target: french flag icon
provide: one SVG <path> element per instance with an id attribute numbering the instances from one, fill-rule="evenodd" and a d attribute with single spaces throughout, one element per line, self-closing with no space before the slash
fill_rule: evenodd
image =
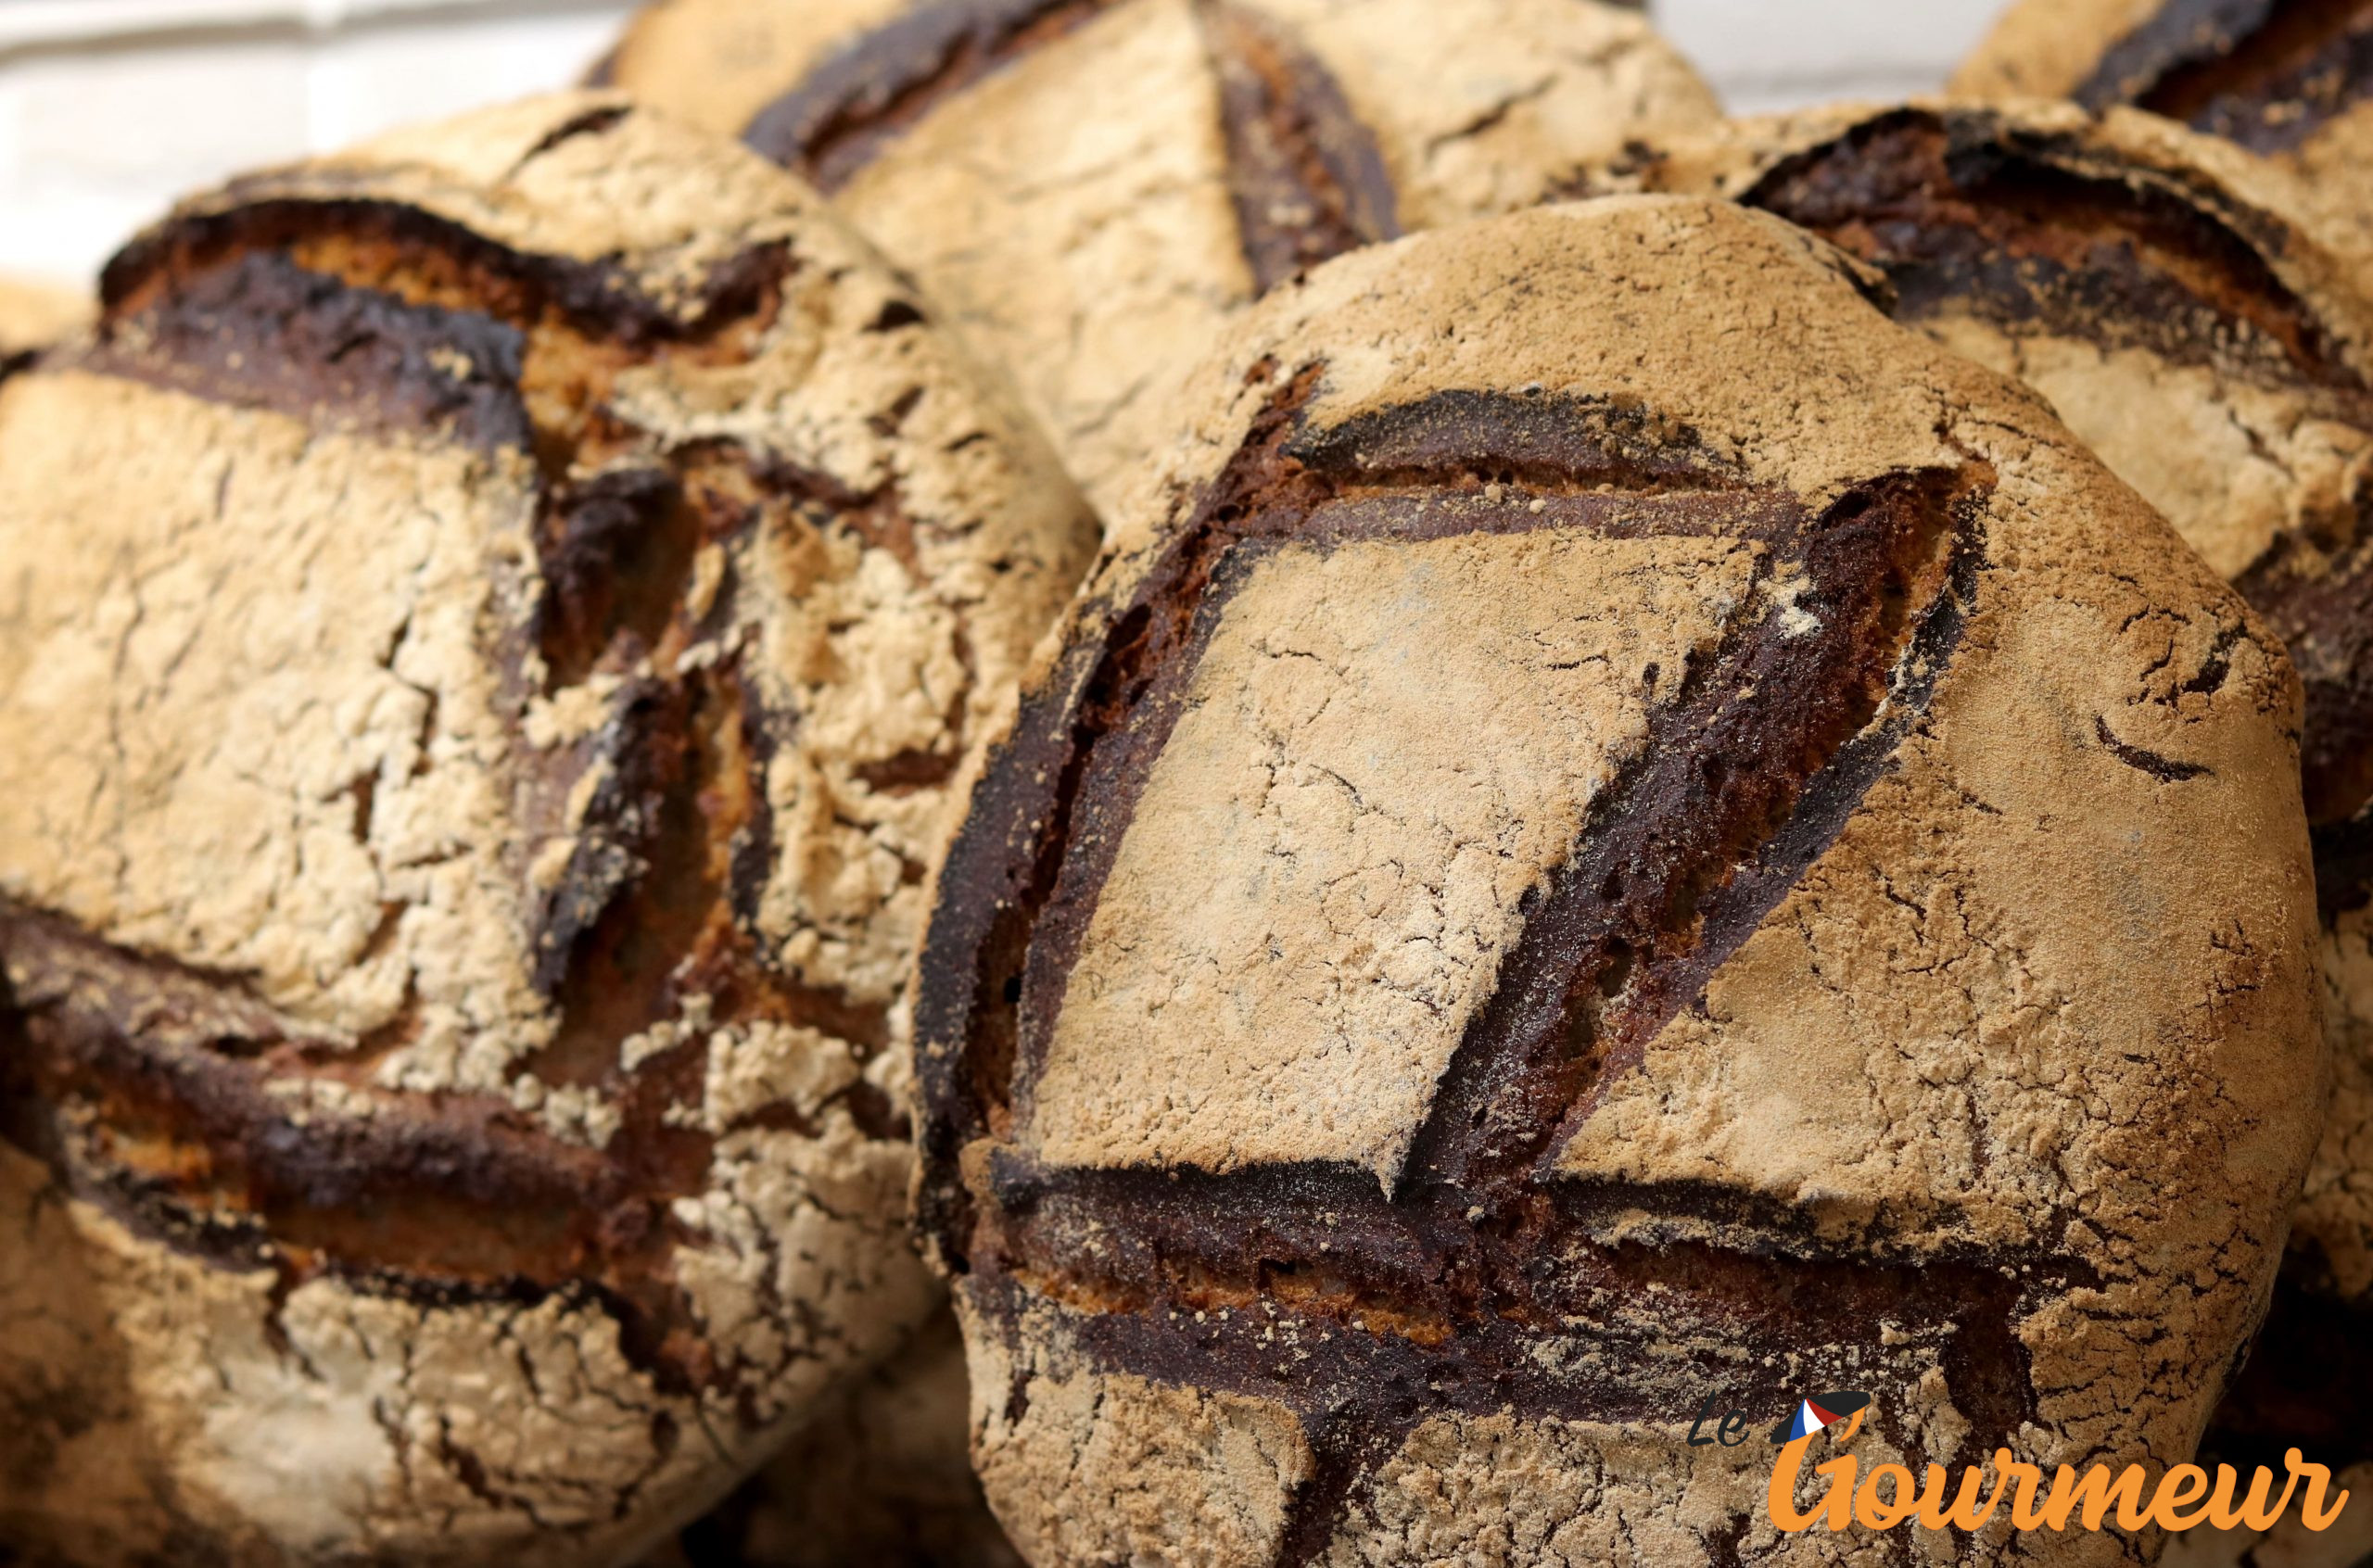
<path id="1" fill-rule="evenodd" d="M 1795 1411 L 1774 1429 L 1770 1440 L 1776 1444 L 1784 1444 L 1798 1438 L 1808 1436 L 1868 1407 L 1872 1401 L 1866 1393 L 1842 1390 L 1801 1401 Z"/>

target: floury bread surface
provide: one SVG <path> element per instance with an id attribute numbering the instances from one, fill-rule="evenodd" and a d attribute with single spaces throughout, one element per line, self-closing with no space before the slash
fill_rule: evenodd
<path id="1" fill-rule="evenodd" d="M 801 184 L 755 156 L 599 95 L 569 95 L 488 112 L 232 185 L 187 205 L 113 261 L 96 331 L 0 381 L 0 966 L 5 966 L 0 1375 L 0 1536 L 28 1562 L 596 1564 L 627 1558 L 720 1493 L 930 1312 L 938 1292 L 907 1246 L 907 1016 L 901 997 L 956 772 L 1093 550 L 1085 509 L 1012 401 L 924 321 L 928 310 Z"/>
<path id="2" fill-rule="evenodd" d="M 2276 638 L 2029 394 L 1886 320 L 1875 277 L 1772 218 L 1699 199 L 1625 198 L 1535 211 L 1346 257 L 1263 304 L 1191 389 L 1182 436 L 1136 494 L 983 776 L 940 883 L 917 1003 L 927 1233 L 956 1283 L 971 1351 L 978 1458 L 993 1505 L 1034 1563 L 1690 1563 L 2138 1562 L 2157 1545 L 2096 1535 L 1778 1535 L 1763 1509 L 1772 1448 L 1684 1443 L 1707 1399 L 1777 1420 L 1793 1399 L 1841 1388 L 1873 1394 L 1862 1461 L 2170 1463 L 2188 1457 L 2271 1288 L 2326 1083 L 2313 976 L 2314 894 L 2297 778 L 2298 686 Z"/>
<path id="3" fill-rule="evenodd" d="M 1234 310 L 1302 268 L 1368 241 L 1528 205 L 1576 160 L 1609 156 L 1629 139 L 1710 120 L 1714 99 L 1639 14 L 1580 0 L 659 0 L 631 24 L 606 70 L 616 85 L 749 142 L 812 180 L 1018 373 L 1092 497 L 1107 506 L 1167 426 L 1176 388 Z"/>
<path id="4" fill-rule="evenodd" d="M 1994 107 L 1930 104 L 1746 120 L 1627 161 L 1605 178 L 1646 188 L 1721 194 L 1793 220 L 1884 271 L 1894 314 L 1962 353 L 2026 381 L 2252 602 L 2286 643 L 2304 679 L 2303 772 L 2324 916 L 2322 962 L 2338 1081 L 2326 1132 L 2296 1217 L 2289 1277 L 2214 1442 L 2254 1462 L 2295 1444 L 2328 1463 L 2373 1459 L 2373 538 L 2361 521 L 2373 506 L 2373 324 L 2349 263 L 2280 215 L 2282 180 L 2226 144 L 2128 108 L 2093 117 L 2069 105 Z"/>

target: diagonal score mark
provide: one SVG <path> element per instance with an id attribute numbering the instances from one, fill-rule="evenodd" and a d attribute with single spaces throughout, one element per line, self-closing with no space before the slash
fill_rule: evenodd
<path id="1" fill-rule="evenodd" d="M 1394 184 L 1372 133 L 1361 122 L 1325 65 L 1273 19 L 1225 0 L 1198 0 L 1194 13 L 1220 87 L 1222 129 L 1228 152 L 1228 179 L 1242 247 L 1258 296 L 1308 269 L 1361 246 L 1397 238 L 1401 234 Z"/>
<path id="2" fill-rule="evenodd" d="M 816 65 L 804 79 L 756 114 L 743 133 L 742 140 L 763 156 L 803 176 L 829 194 L 845 185 L 895 139 L 964 89 L 1111 9 L 1118 0 L 928 0 L 848 44 Z"/>

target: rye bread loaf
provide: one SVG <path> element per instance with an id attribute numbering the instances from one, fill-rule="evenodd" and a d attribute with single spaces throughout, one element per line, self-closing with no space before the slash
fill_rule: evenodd
<path id="1" fill-rule="evenodd" d="M 2121 105 L 2140 107 L 2229 141 L 2273 165 L 2303 177 L 2291 194 L 2301 216 L 2344 244 L 2359 268 L 2373 273 L 2373 0 L 2015 0 L 1951 80 L 1954 93 L 1985 97 L 2024 96 L 2067 98 L 2092 111 Z"/>
<path id="2" fill-rule="evenodd" d="M 1994 108 L 1931 104 L 1748 120 L 1630 161 L 1601 183 L 1725 195 L 1804 225 L 1884 272 L 1896 319 L 2037 388 L 2108 466 L 2150 499 L 2285 639 L 2304 680 L 2303 778 L 2324 914 L 2321 959 L 2337 1081 L 2329 1123 L 2296 1215 L 2291 1263 L 2263 1340 L 2212 1443 L 2245 1462 L 2275 1462 L 2292 1443 L 2329 1463 L 2373 1457 L 2373 320 L 2346 264 L 2277 211 L 2264 169 L 2222 143 L 2132 109 L 2094 117 L 2068 105 Z"/>
<path id="3" fill-rule="evenodd" d="M 1126 510 L 985 768 L 939 883 L 917 999 L 925 1233 L 957 1284 L 989 1498 L 1034 1563 L 1731 1563 L 1921 1561 L 1913 1537 L 1780 1536 L 1764 1517 L 1770 1422 L 1821 1390 L 1872 1392 L 1862 1461 L 2126 1461 L 2189 1453 L 2271 1286 L 2324 1089 L 2308 844 L 2296 780 L 2297 681 L 2264 624 L 2029 394 L 1886 320 L 1855 263 L 1772 218 L 1702 199 L 1620 198 L 1516 215 L 1344 258 L 1269 299 L 1195 383 L 1182 437 Z M 1962 1561 L 2124 1562 L 2114 1536 L 2011 1537 L 1999 1520 Z M 1707 1401 L 1756 1418 L 1754 1445 L 1688 1447 L 1683 1434 Z"/>
<path id="4" fill-rule="evenodd" d="M 27 1563 L 594 1564 L 626 1559 L 711 1501 L 931 1311 L 938 1292 L 907 1245 L 907 975 L 957 771 L 1093 550 L 1090 518 L 1014 399 L 930 323 L 928 308 L 800 183 L 754 155 L 609 97 L 577 94 L 476 114 L 231 185 L 187 204 L 114 259 L 95 330 L 0 383 L 0 1534 Z"/>
<path id="5" fill-rule="evenodd" d="M 1695 75 L 1637 14 L 1580 0 L 659 0 L 633 21 L 606 69 L 616 86 L 747 141 L 813 181 L 1017 373 L 1094 500 L 1108 504 L 1168 412 L 1169 398 L 1230 311 L 1302 268 L 1362 243 L 1530 204 L 1571 160 L 1611 153 L 1629 138 L 1710 120 L 1716 105 Z"/>

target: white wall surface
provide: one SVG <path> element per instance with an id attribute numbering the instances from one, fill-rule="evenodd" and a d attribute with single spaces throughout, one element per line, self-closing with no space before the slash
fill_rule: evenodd
<path id="1" fill-rule="evenodd" d="M 0 269 L 79 279 L 178 194 L 246 168 L 333 147 L 390 125 L 572 82 L 605 46 L 632 0 L 0 0 Z M 1932 90 L 1989 20 L 1999 0 L 1655 0 L 1657 19 L 1741 112 L 1846 97 L 1883 98 Z"/>

